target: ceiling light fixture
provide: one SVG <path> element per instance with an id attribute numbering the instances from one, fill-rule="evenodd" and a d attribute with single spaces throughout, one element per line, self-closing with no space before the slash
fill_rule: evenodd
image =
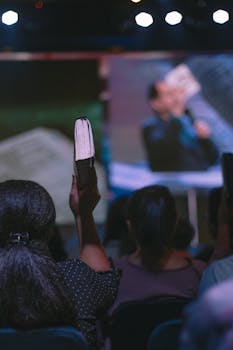
<path id="1" fill-rule="evenodd" d="M 179 24 L 182 20 L 183 17 L 182 14 L 177 11 L 172 11 L 168 13 L 167 14 L 165 18 L 165 21 L 170 25 L 175 25 Z"/>
<path id="2" fill-rule="evenodd" d="M 4 13 L 3 12 L 2 19 L 2 23 L 6 24 L 7 25 L 12 25 L 18 22 L 18 13 L 14 11 L 10 10 L 8 11 Z"/>
<path id="3" fill-rule="evenodd" d="M 219 24 L 223 24 L 227 22 L 228 20 L 229 22 L 229 13 L 227 11 L 220 9 L 216 11 L 213 14 L 213 21 Z"/>
<path id="4" fill-rule="evenodd" d="M 153 18 L 151 14 L 145 12 L 141 12 L 135 16 L 135 20 L 138 25 L 143 27 L 147 27 L 151 25 L 153 22 Z"/>

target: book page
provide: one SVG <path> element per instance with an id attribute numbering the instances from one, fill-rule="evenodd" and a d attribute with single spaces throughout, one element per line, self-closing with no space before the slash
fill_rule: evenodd
<path id="1" fill-rule="evenodd" d="M 61 134 L 55 131 L 52 131 L 41 128 L 37 128 L 0 142 L 0 181 L 11 179 L 18 179 L 31 180 L 37 182 L 46 188 L 51 195 L 55 203 L 58 223 L 68 223 L 73 221 L 68 204 L 68 198 L 73 170 L 72 168 L 73 160 L 73 149 L 72 142 Z"/>
<path id="2" fill-rule="evenodd" d="M 181 89 L 184 99 L 186 100 L 193 96 L 201 90 L 201 86 L 200 85 L 193 75 L 191 71 L 186 64 L 179 64 L 166 75 L 165 78 L 166 82 L 170 85 Z"/>

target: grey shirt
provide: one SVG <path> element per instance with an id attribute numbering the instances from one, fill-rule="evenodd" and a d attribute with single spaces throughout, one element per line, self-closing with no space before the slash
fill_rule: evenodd
<path id="1" fill-rule="evenodd" d="M 187 266 L 183 268 L 168 270 L 162 270 L 155 272 L 148 271 L 144 268 L 134 264 L 129 261 L 128 256 L 124 256 L 114 261 L 115 265 L 122 273 L 117 297 L 111 309 L 111 312 L 120 304 L 127 301 L 140 300 L 155 297 L 164 297 L 162 296 L 176 297 L 193 298 L 197 295 L 198 287 L 202 272 L 206 266 L 204 262 L 192 259 L 187 259 Z"/>

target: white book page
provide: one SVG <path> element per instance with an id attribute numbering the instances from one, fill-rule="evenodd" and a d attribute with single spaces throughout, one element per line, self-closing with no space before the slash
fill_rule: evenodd
<path id="1" fill-rule="evenodd" d="M 165 76 L 165 81 L 170 85 L 181 89 L 184 99 L 187 100 L 196 94 L 201 90 L 201 87 L 198 81 L 196 80 L 188 66 L 184 64 L 179 64 L 173 69 Z"/>
<path id="2" fill-rule="evenodd" d="M 74 220 L 70 210 L 68 201 L 72 178 L 73 170 L 73 142 L 60 133 L 54 130 L 42 128 L 37 128 L 32 130 L 7 139 L 0 142 L 0 182 L 10 179 L 16 179 L 31 180 L 37 182 L 46 188 L 52 197 L 54 201 L 56 209 L 56 221 L 60 224 L 73 224 Z M 98 177 L 98 184 L 102 197 L 94 212 L 94 217 L 97 222 L 103 222 L 105 218 L 107 205 L 106 203 L 107 193 L 105 173 L 101 166 L 95 161 L 95 166 Z"/>
<path id="3" fill-rule="evenodd" d="M 75 125 L 74 133 L 75 151 L 75 161 L 81 160 L 93 157 L 95 153 L 94 150 L 94 145 L 92 129 L 91 125 L 88 119 L 86 118 L 81 118 L 76 120 Z"/>

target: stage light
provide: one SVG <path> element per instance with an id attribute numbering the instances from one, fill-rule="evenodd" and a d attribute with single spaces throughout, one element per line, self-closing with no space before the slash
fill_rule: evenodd
<path id="1" fill-rule="evenodd" d="M 3 12 L 2 19 L 2 23 L 6 24 L 7 25 L 12 25 L 18 22 L 18 13 L 14 11 L 10 10 L 8 11 L 4 13 Z"/>
<path id="2" fill-rule="evenodd" d="M 213 18 L 214 22 L 218 23 L 219 24 L 223 24 L 227 22 L 228 20 L 229 22 L 229 13 L 227 11 L 220 9 L 216 11 L 213 14 Z"/>
<path id="3" fill-rule="evenodd" d="M 140 13 L 135 16 L 135 20 L 136 22 L 139 26 L 146 27 L 150 26 L 153 22 L 153 18 L 150 14 L 145 12 L 142 12 Z"/>
<path id="4" fill-rule="evenodd" d="M 142 0 L 130 0 L 135 3 L 138 3 Z"/>
<path id="5" fill-rule="evenodd" d="M 167 14 L 165 18 L 165 20 L 168 24 L 173 25 L 179 24 L 182 20 L 183 16 L 177 11 L 173 11 L 168 13 Z"/>

